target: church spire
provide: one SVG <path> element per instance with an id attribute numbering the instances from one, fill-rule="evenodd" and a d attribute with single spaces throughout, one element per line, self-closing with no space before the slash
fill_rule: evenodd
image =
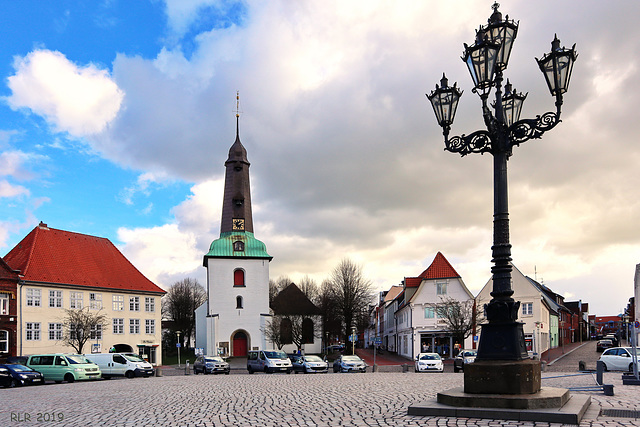
<path id="1" fill-rule="evenodd" d="M 247 153 L 239 138 L 239 118 L 240 114 L 239 101 L 239 94 L 237 91 L 236 100 L 236 139 L 229 151 L 228 159 L 225 163 L 226 171 L 221 226 L 220 230 L 221 234 L 228 232 L 242 232 L 244 231 L 253 233 L 253 225 L 251 203 L 249 172 L 250 163 L 247 158 Z"/>

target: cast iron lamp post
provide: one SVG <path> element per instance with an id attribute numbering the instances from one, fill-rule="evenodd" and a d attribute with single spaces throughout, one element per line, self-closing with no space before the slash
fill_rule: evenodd
<path id="1" fill-rule="evenodd" d="M 521 321 L 517 323 L 519 303 L 512 298 L 513 292 L 511 281 L 511 246 L 509 240 L 507 161 L 512 153 L 512 148 L 531 139 L 538 138 L 559 123 L 563 96 L 568 87 L 573 65 L 577 57 L 574 45 L 571 49 L 561 48 L 559 39 L 554 36 L 551 52 L 536 60 L 544 75 L 551 94 L 555 98 L 556 112 L 548 112 L 533 119 L 520 119 L 520 114 L 526 95 L 516 92 L 508 80 L 502 93 L 503 72 L 507 67 L 512 46 L 517 34 L 519 23 L 503 17 L 498 10 L 499 4 L 494 2 L 493 12 L 486 25 L 477 30 L 475 43 L 470 46 L 464 45 L 465 50 L 462 59 L 467 65 L 474 84 L 473 92 L 479 95 L 482 102 L 482 111 L 486 130 L 479 130 L 467 135 L 448 137 L 462 91 L 455 84 L 450 87 L 444 73 L 439 86 L 427 96 L 433 107 L 438 123 L 443 129 L 445 150 L 463 155 L 473 153 L 491 153 L 494 160 L 494 205 L 492 263 L 493 288 L 491 301 L 485 305 L 487 323 L 483 325 L 478 350 L 477 361 L 523 361 L 528 358 Z M 492 88 L 495 88 L 495 101 L 490 106 L 488 99 Z M 465 390 L 467 379 L 465 366 Z"/>

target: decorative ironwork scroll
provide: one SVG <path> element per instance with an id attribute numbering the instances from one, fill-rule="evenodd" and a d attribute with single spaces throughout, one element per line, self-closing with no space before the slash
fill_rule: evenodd
<path id="1" fill-rule="evenodd" d="M 445 150 L 450 152 L 459 153 L 463 156 L 473 153 L 479 153 L 492 152 L 492 139 L 490 134 L 488 131 L 480 130 L 468 135 L 456 136 L 445 140 Z"/>

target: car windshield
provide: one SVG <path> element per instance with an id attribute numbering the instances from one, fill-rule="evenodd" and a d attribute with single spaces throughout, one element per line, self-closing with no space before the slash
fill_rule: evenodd
<path id="1" fill-rule="evenodd" d="M 319 357 L 314 355 L 309 355 L 311 356 L 306 356 L 304 357 L 305 361 L 310 362 L 320 362 L 324 361 Z"/>
<path id="2" fill-rule="evenodd" d="M 17 364 L 10 364 L 5 366 L 17 372 L 30 372 L 34 370 L 26 366 Z"/>
<path id="3" fill-rule="evenodd" d="M 475 357 L 477 354 L 477 352 L 475 351 L 464 351 L 463 353 L 463 357 Z"/>
<path id="4" fill-rule="evenodd" d="M 343 361 L 352 362 L 361 362 L 361 359 L 357 356 L 343 356 Z"/>
<path id="5" fill-rule="evenodd" d="M 288 359 L 288 356 L 282 351 L 266 351 L 264 352 L 267 358 L 272 359 Z"/>
<path id="6" fill-rule="evenodd" d="M 88 360 L 88 359 L 81 355 L 67 355 L 66 357 L 72 365 L 73 364 L 91 364 L 94 363 Z"/>
<path id="7" fill-rule="evenodd" d="M 437 354 L 423 354 L 420 356 L 420 360 L 439 360 L 441 359 L 439 355 Z"/>
<path id="8" fill-rule="evenodd" d="M 207 362 L 216 362 L 220 363 L 225 361 L 221 358 L 219 357 L 206 357 L 205 360 Z"/>
<path id="9" fill-rule="evenodd" d="M 141 357 L 137 355 L 132 353 L 127 353 L 129 354 L 123 354 L 124 357 L 128 360 L 134 362 L 145 362 L 145 360 L 141 358 Z"/>

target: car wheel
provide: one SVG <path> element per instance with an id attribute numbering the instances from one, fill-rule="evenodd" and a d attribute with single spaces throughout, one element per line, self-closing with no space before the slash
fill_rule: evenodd
<path id="1" fill-rule="evenodd" d="M 454 365 L 454 373 L 458 373 L 460 370 L 459 368 Z"/>
<path id="2" fill-rule="evenodd" d="M 250 367 L 247 368 L 247 369 L 249 373 L 249 374 L 253 374 L 254 372 L 252 368 Z"/>
<path id="3" fill-rule="evenodd" d="M 73 383 L 75 381 L 75 377 L 70 373 L 68 373 L 64 376 L 64 380 L 68 382 L 69 383 Z"/>
<path id="4" fill-rule="evenodd" d="M 135 375 L 133 371 L 128 371 L 125 373 L 125 377 L 129 379 L 135 378 L 134 377 Z"/>
<path id="5" fill-rule="evenodd" d="M 208 375 L 209 373 L 207 369 L 208 368 L 203 368 L 203 375 Z"/>
<path id="6" fill-rule="evenodd" d="M 17 387 L 20 385 L 19 381 L 16 379 L 12 379 L 12 380 L 9 386 L 10 387 L 12 388 Z"/>
<path id="7" fill-rule="evenodd" d="M 229 375 L 230 373 L 230 371 L 226 371 L 225 374 L 225 375 Z"/>
<path id="8" fill-rule="evenodd" d="M 608 372 L 608 368 L 606 364 L 606 363 L 603 362 L 603 368 L 604 372 Z"/>
<path id="9" fill-rule="evenodd" d="M 630 363 L 628 369 L 629 372 L 633 372 L 633 363 Z"/>

